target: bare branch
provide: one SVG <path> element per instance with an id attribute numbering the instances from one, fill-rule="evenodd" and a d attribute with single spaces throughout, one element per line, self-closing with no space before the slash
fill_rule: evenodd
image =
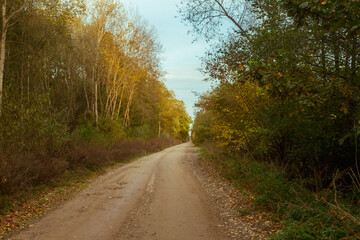
<path id="1" fill-rule="evenodd" d="M 233 22 L 242 32 L 249 40 L 249 37 L 247 33 L 239 23 L 231 16 L 230 16 L 228 12 L 224 7 L 219 1 L 220 0 L 215 0 L 215 1 L 219 6 L 222 10 L 226 17 L 232 21 L 230 22 Z"/>
<path id="2" fill-rule="evenodd" d="M 11 13 L 6 19 L 7 23 L 18 13 L 22 11 L 25 7 L 28 1 L 29 0 L 25 0 L 23 4 L 22 4 L 20 8 Z"/>

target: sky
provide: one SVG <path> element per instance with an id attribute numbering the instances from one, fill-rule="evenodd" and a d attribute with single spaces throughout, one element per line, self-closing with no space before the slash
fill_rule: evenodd
<path id="1" fill-rule="evenodd" d="M 181 22 L 178 12 L 178 6 L 181 0 L 123 0 L 126 4 L 138 10 L 139 14 L 157 29 L 158 38 L 164 48 L 163 59 L 163 68 L 167 73 L 163 80 L 165 84 L 169 89 L 174 91 L 177 99 L 184 101 L 188 113 L 194 120 L 194 106 L 198 98 L 194 92 L 201 93 L 210 90 L 210 83 L 203 81 L 204 77 L 197 69 L 201 67 L 201 62 L 200 57 L 204 56 L 208 44 L 202 40 L 195 42 L 193 36 L 186 33 L 192 29 Z"/>

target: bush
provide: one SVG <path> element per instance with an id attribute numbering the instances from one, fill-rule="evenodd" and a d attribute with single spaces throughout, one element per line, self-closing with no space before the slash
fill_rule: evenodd
<path id="1" fill-rule="evenodd" d="M 142 139 L 123 139 L 119 140 L 111 147 L 104 144 L 90 142 L 84 142 L 77 144 L 74 142 L 69 142 L 63 143 L 55 152 L 53 147 L 49 146 L 49 151 L 45 150 L 39 151 L 27 151 L 12 155 L 0 151 L 0 196 L 10 195 L 18 191 L 21 191 L 33 186 L 45 183 L 50 183 L 56 178 L 61 176 L 65 171 L 82 170 L 86 169 L 95 170 L 102 168 L 112 163 L 124 161 L 128 160 L 134 157 L 161 150 L 167 147 L 180 143 L 180 140 L 164 138 L 157 138 L 146 141 Z M 0 198 L 0 210 L 8 207 L 7 202 L 5 198 Z"/>
<path id="2" fill-rule="evenodd" d="M 82 144 L 80 143 L 84 142 L 91 143 L 89 142 L 100 144 L 104 144 L 108 142 L 108 140 L 103 132 L 99 131 L 90 121 L 88 121 L 84 124 L 79 126 L 75 129 L 73 133 L 73 137 L 77 143 Z"/>
<path id="3" fill-rule="evenodd" d="M 17 191 L 25 189 L 29 186 L 34 185 L 45 183 L 51 181 L 55 177 L 63 174 L 68 167 L 68 163 L 64 158 L 56 157 L 41 153 L 36 153 L 26 152 L 19 155 L 10 157 L 6 155 L 2 155 L 2 159 L 0 169 L 1 182 L 0 185 L 0 194 L 11 194 Z"/>
<path id="4" fill-rule="evenodd" d="M 109 153 L 107 149 L 102 145 L 95 144 L 91 143 L 82 143 L 77 146 L 76 145 L 72 151 L 68 153 L 67 158 L 67 162 L 68 162 L 71 169 L 79 169 L 86 168 L 94 170 L 94 169 L 102 167 L 110 163 Z"/>

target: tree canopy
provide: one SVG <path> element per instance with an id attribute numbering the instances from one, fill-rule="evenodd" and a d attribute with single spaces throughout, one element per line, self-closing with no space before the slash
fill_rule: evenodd
<path id="1" fill-rule="evenodd" d="M 332 173 L 337 169 L 346 171 L 357 166 L 357 160 L 360 119 L 360 78 L 359 1 L 311 1 L 279 0 L 275 1 L 251 0 L 240 2 L 235 6 L 231 0 L 205 0 L 203 5 L 188 0 L 182 5 L 183 19 L 195 28 L 208 23 L 208 28 L 221 28 L 221 24 L 211 24 L 208 16 L 216 16 L 220 22 L 236 20 L 234 29 L 215 43 L 203 59 L 203 71 L 216 86 L 211 92 L 203 95 L 197 104 L 199 111 L 194 122 L 193 139 L 198 142 L 213 141 L 231 151 L 243 151 L 258 160 L 276 162 L 287 169 L 291 175 L 303 178 L 316 176 L 317 184 L 329 184 L 332 178 Z M 214 6 L 222 6 L 228 13 L 222 12 Z M 206 16 L 198 13 L 207 12 Z"/>
<path id="2" fill-rule="evenodd" d="M 92 129 L 107 134 L 113 138 L 152 138 L 160 136 L 166 136 L 183 139 L 187 139 L 190 119 L 182 102 L 176 99 L 161 81 L 164 71 L 161 66 L 162 47 L 157 38 L 156 32 L 136 11 L 124 7 L 121 2 L 113 0 L 103 1 L 99 0 L 88 2 L 82 0 L 72 1 L 40 0 L 1 0 L 0 4 L 3 10 L 2 21 L 2 36 L 1 61 L 4 65 L 0 93 L 1 98 L 0 137 L 0 147 L 2 151 L 11 152 L 29 151 L 52 142 L 56 145 L 70 139 L 76 135 L 83 135 Z"/>

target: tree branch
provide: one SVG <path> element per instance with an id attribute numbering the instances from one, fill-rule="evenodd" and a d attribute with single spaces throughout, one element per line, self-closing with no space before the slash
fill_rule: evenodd
<path id="1" fill-rule="evenodd" d="M 226 17 L 238 27 L 246 37 L 247 38 L 249 39 L 249 37 L 247 33 L 237 21 L 233 18 L 219 1 L 220 0 L 215 0 L 215 1 L 219 6 L 222 10 Z"/>
<path id="2" fill-rule="evenodd" d="M 22 6 L 18 9 L 13 12 L 7 17 L 6 21 L 9 22 L 10 19 L 14 17 L 14 15 L 15 15 L 24 9 L 25 5 L 26 7 L 27 0 L 25 0 Z"/>

